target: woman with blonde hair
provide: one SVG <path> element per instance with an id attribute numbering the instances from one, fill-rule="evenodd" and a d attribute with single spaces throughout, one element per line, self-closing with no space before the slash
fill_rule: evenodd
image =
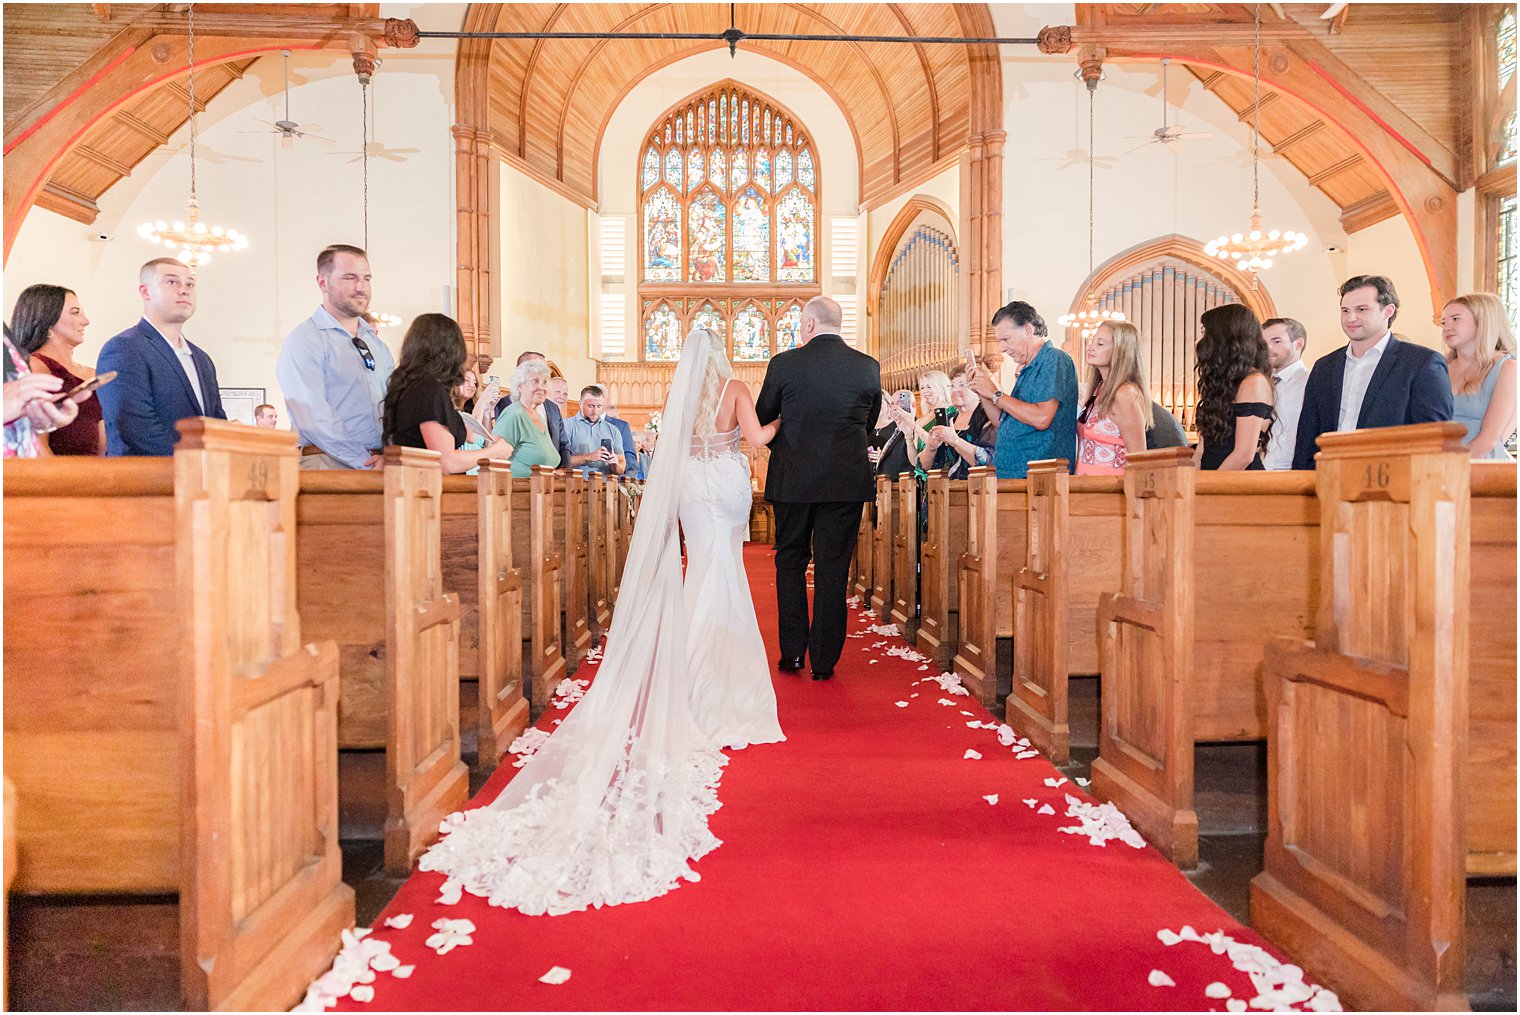
<path id="1" fill-rule="evenodd" d="M 929 430 L 940 423 L 936 418 L 937 410 L 944 410 L 942 417 L 945 422 L 953 421 L 959 412 L 953 401 L 950 379 L 943 370 L 931 370 L 919 375 L 920 406 L 924 415 L 921 419 L 913 420 L 908 415 L 900 421 L 906 435 L 910 431 L 915 441 L 912 455 L 915 474 L 920 481 L 926 481 L 928 472 L 948 468 L 957 460 L 957 453 Z"/>
<path id="2" fill-rule="evenodd" d="M 1147 450 L 1146 432 L 1154 426 L 1152 402 L 1148 390 L 1138 328 L 1126 321 L 1110 321 L 1099 326 L 1087 342 L 1085 356 L 1088 367 L 1086 382 L 1088 399 L 1077 420 L 1078 458 L 1075 471 L 1080 475 L 1114 475 L 1124 473 L 1128 455 Z"/>
<path id="3" fill-rule="evenodd" d="M 1516 429 L 1516 391 L 1515 340 L 1505 305 L 1497 295 L 1482 292 L 1456 297 L 1447 303 L 1442 313 L 1442 337 L 1448 347 L 1448 366 L 1453 394 L 1453 419 L 1467 427 L 1466 442 L 1474 459 L 1510 459 L 1504 444 Z"/>

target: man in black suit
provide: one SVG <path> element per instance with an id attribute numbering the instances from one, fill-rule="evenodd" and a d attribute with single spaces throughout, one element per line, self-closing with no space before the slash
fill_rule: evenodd
<path id="1" fill-rule="evenodd" d="M 782 671 L 800 670 L 805 653 L 810 660 L 815 681 L 830 678 L 845 643 L 847 574 L 865 503 L 874 497 L 873 469 L 866 452 L 881 406 L 880 363 L 845 344 L 839 333 L 842 317 L 838 303 L 825 297 L 816 297 L 803 308 L 799 348 L 779 353 L 771 361 L 755 405 L 762 426 L 780 418 L 780 431 L 771 443 L 765 499 L 775 506 L 777 594 Z M 816 561 L 812 618 L 810 623 L 805 574 L 810 560 Z"/>
<path id="2" fill-rule="evenodd" d="M 1340 324 L 1349 341 L 1345 347 L 1317 360 L 1309 376 L 1299 419 L 1293 469 L 1313 470 L 1318 436 L 1323 433 L 1451 420 L 1453 400 L 1446 360 L 1435 350 L 1394 338 L 1391 328 L 1400 304 L 1391 280 L 1379 275 L 1360 275 L 1347 280 L 1341 287 Z"/>

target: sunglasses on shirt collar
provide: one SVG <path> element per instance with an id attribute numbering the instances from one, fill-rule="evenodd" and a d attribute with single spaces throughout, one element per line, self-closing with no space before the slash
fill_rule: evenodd
<path id="1" fill-rule="evenodd" d="M 357 336 L 353 336 L 352 339 L 353 344 L 360 354 L 366 369 L 372 372 L 376 370 L 376 360 L 370 348 L 362 337 Z"/>

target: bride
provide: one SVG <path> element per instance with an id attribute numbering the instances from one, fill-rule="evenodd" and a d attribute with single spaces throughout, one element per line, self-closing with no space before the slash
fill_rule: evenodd
<path id="1" fill-rule="evenodd" d="M 420 869 L 446 873 L 444 897 L 462 890 L 527 914 L 557 914 L 650 899 L 700 877 L 689 864 L 721 844 L 707 827 L 725 758 L 718 748 L 783 741 L 773 687 L 741 556 L 751 505 L 749 462 L 737 448 L 741 436 L 757 447 L 769 443 L 779 424 L 760 426 L 746 385 L 735 380 L 720 339 L 703 328 L 689 333 L 662 417 L 664 434 L 650 468 L 602 663 L 592 686 L 566 719 L 490 805 L 450 816 L 443 824 L 444 838 L 421 857 Z M 683 584 L 677 521 L 685 534 L 688 566 Z"/>

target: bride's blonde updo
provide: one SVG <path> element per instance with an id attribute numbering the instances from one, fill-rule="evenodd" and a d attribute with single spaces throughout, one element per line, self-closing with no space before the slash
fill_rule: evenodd
<path id="1" fill-rule="evenodd" d="M 705 440 L 710 440 L 716 435 L 716 419 L 719 407 L 719 398 L 726 381 L 734 376 L 733 369 L 727 357 L 723 341 L 710 330 L 698 328 L 687 335 L 688 342 L 700 332 L 708 335 L 710 351 L 695 415 L 695 435 Z"/>

